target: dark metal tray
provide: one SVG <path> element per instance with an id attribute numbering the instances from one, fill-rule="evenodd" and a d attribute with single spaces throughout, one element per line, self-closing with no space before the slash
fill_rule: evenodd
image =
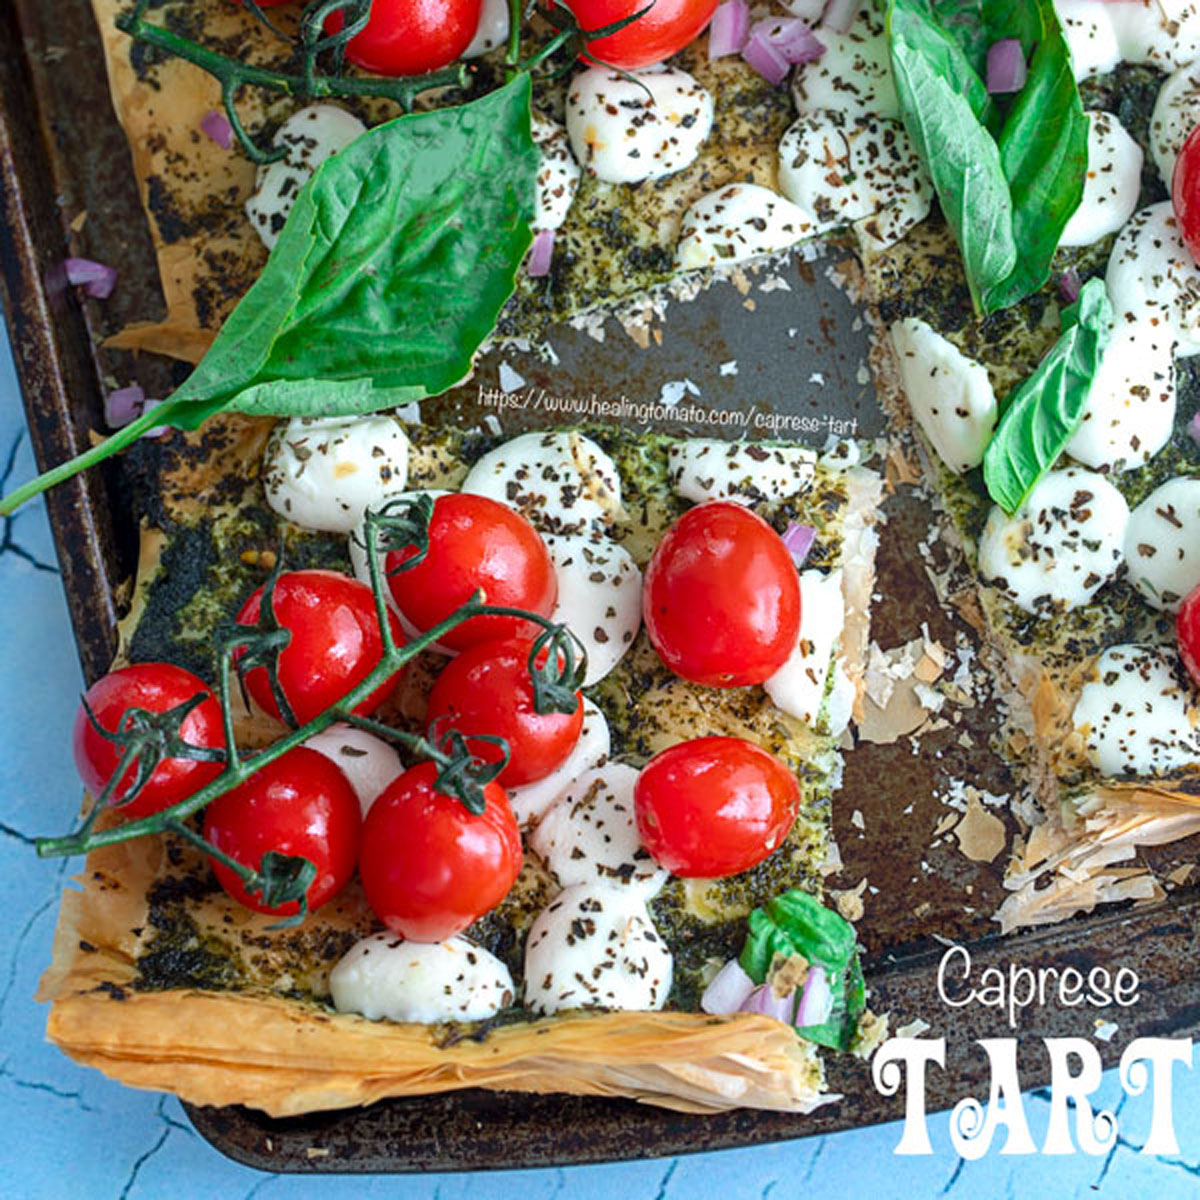
<path id="1" fill-rule="evenodd" d="M 176 365 L 96 349 L 103 338 L 125 324 L 163 311 L 155 266 L 123 135 L 112 114 L 99 42 L 87 0 L 13 0 L 0 11 L 0 256 L 4 303 L 37 459 L 47 466 L 75 453 L 102 422 L 103 379 L 140 380 L 150 394 L 164 394 L 180 374 Z M 1098 914 L 1043 931 L 999 939 L 989 918 L 1003 896 L 999 864 L 974 865 L 944 844 L 930 848 L 930 832 L 944 809 L 933 794 L 934 780 L 951 773 L 997 792 L 1008 791 L 1005 767 L 985 750 L 996 715 L 983 704 L 966 713 L 962 725 L 925 737 L 916 755 L 906 738 L 891 746 L 861 746 L 847 759 L 845 784 L 835 801 L 835 830 L 846 865 L 832 886 L 853 886 L 866 875 L 873 887 L 861 925 L 874 1008 L 900 1023 L 920 1016 L 948 1040 L 946 1069 L 929 1074 L 929 1111 L 987 1092 L 987 1061 L 972 1039 L 1007 1035 L 1003 1017 L 975 1005 L 952 1009 L 937 993 L 937 966 L 946 938 L 970 945 L 977 973 L 988 965 L 1133 967 L 1142 981 L 1139 1003 L 1119 1013 L 1120 1037 L 1098 1047 L 1109 1066 L 1130 1037 L 1200 1032 L 1200 990 L 1192 971 L 1200 939 L 1200 906 L 1189 888 L 1152 909 Z M 679 1154 L 824 1133 L 903 1116 L 903 1096 L 882 1097 L 861 1062 L 837 1058 L 830 1061 L 830 1086 L 845 1099 L 809 1117 L 741 1111 L 699 1119 L 624 1102 L 468 1091 L 280 1121 L 247 1110 L 191 1108 L 192 1122 L 210 1142 L 237 1160 L 272 1171 L 413 1171 L 536 1166 Z M 554 369 L 509 354 L 530 385 L 558 394 L 655 401 L 663 381 L 687 378 L 699 385 L 705 404 L 748 407 L 767 396 L 786 397 L 793 410 L 857 419 L 859 435 L 875 433 L 880 421 L 869 386 L 861 381 L 866 336 L 844 294 L 828 281 L 827 262 L 793 265 L 789 290 L 755 295 L 752 312 L 732 286 L 717 285 L 691 304 L 671 307 L 662 345 L 639 351 L 618 331 L 601 345 L 578 333 L 554 339 L 562 360 Z M 134 563 L 136 533 L 119 464 L 57 488 L 47 499 L 80 657 L 89 681 L 104 672 L 112 655 L 121 591 Z M 916 493 L 902 487 L 889 502 L 873 636 L 886 647 L 918 635 L 922 621 L 949 646 L 963 626 L 937 608 L 916 549 L 927 530 L 929 511 Z M 1035 1087 L 1049 1076 L 1041 1037 L 1090 1034 L 1092 1013 L 1049 1006 L 1030 1011 L 1018 1022 L 1023 1083 Z M 117 265 L 122 279 L 111 301 L 81 303 L 65 282 L 60 263 L 71 252 Z M 1196 858 L 1191 841 L 1155 854 L 1155 864 Z M 471 413 L 479 400 L 474 384 L 452 400 L 455 412 Z M 499 356 L 481 363 L 479 381 L 495 386 Z M 967 751 L 956 738 L 969 728 L 977 748 Z M 721 375 L 719 364 L 737 359 L 736 376 Z M 866 837 L 849 818 L 861 811 Z"/>

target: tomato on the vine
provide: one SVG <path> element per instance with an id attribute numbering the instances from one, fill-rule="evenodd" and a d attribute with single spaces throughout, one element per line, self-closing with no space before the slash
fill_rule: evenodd
<path id="1" fill-rule="evenodd" d="M 636 821 L 643 845 L 658 863 L 680 877 L 718 878 L 741 873 L 760 863 L 784 841 L 794 822 L 801 796 L 797 780 L 785 765 L 762 748 L 740 738 L 711 736 L 680 743 L 657 754 L 640 773 L 634 791 Z"/>
<path id="2" fill-rule="evenodd" d="M 1200 689 L 1200 586 L 1197 586 L 1183 601 L 1176 618 L 1176 630 L 1179 653 L 1192 682 Z"/>
<path id="3" fill-rule="evenodd" d="M 359 869 L 368 904 L 389 929 L 412 941 L 436 942 L 451 938 L 500 903 L 508 893 L 520 872 L 522 857 L 520 834 L 504 789 L 494 782 L 484 788 L 485 811 L 478 815 L 471 814 L 459 800 L 436 791 L 437 765 L 425 762 L 405 772 L 390 785 L 371 807 L 364 824 Z"/>
<path id="4" fill-rule="evenodd" d="M 315 911 L 334 897 L 352 877 L 359 849 L 361 812 L 355 791 L 341 770 L 321 753 L 300 745 L 260 768 L 238 787 L 214 800 L 205 811 L 205 837 L 219 850 L 248 867 L 259 870 L 263 855 L 270 851 L 306 858 L 316 866 L 316 875 L 306 892 L 309 911 Z M 212 859 L 213 871 L 224 890 L 241 904 L 256 911 L 284 915 L 296 914 L 299 907 L 297 900 L 272 908 L 247 892 L 240 877 L 229 867 Z"/>
<path id="5" fill-rule="evenodd" d="M 1200 264 L 1200 125 L 1193 130 L 1184 143 L 1176 161 L 1171 183 L 1172 203 L 1182 239 L 1195 260 Z"/>
<path id="6" fill-rule="evenodd" d="M 123 719 L 128 710 L 141 709 L 151 713 L 165 713 L 202 692 L 206 697 L 186 716 L 178 731 L 183 741 L 197 747 L 218 748 L 225 746 L 220 706 L 205 683 L 190 671 L 168 663 L 140 663 L 113 670 L 95 683 L 85 694 L 85 702 L 102 728 L 115 733 L 127 727 Z M 160 761 L 139 793 L 120 810 L 131 819 L 147 816 L 187 798 L 215 778 L 223 768 L 221 763 L 171 756 Z M 75 720 L 73 739 L 74 760 L 82 780 L 92 795 L 99 795 L 117 770 L 123 750 L 94 729 L 82 704 Z M 137 775 L 136 765 L 131 765 L 114 789 L 111 802 L 115 805 L 128 793 Z"/>
<path id="7" fill-rule="evenodd" d="M 345 575 L 331 570 L 307 569 L 281 573 L 273 591 L 273 609 L 279 625 L 291 632 L 291 640 L 279 655 L 279 684 L 298 723 L 305 724 L 342 699 L 379 664 L 384 651 L 371 587 Z M 246 672 L 246 688 L 257 704 L 273 716 L 280 717 L 265 667 L 257 666 Z M 389 697 L 400 675 L 398 671 L 353 710 L 359 715 L 370 714 Z M 237 618 L 239 624 L 252 625 L 259 621 L 262 587 L 249 598 Z M 389 613 L 390 630 L 398 646 L 405 641 L 398 621 Z"/>
<path id="8" fill-rule="evenodd" d="M 466 735 L 471 752 L 484 761 L 497 762 L 501 757 L 499 746 L 474 739 L 474 735 L 500 736 L 508 743 L 510 758 L 497 780 L 507 788 L 543 779 L 564 762 L 579 740 L 583 718 L 582 696 L 575 692 L 575 711 L 538 713 L 534 706 L 534 690 L 528 665 L 534 638 L 516 638 L 473 645 L 449 662 L 436 681 L 429 697 L 428 720 L 432 736 L 444 725 Z M 545 666 L 549 652 L 545 647 L 539 654 L 538 666 Z"/>
<path id="9" fill-rule="evenodd" d="M 417 75 L 445 67 L 460 57 L 470 44 L 479 25 L 482 12 L 482 0 L 373 0 L 367 26 L 347 42 L 346 53 L 350 61 L 368 71 L 385 76 Z M 344 27 L 344 14 L 339 10 L 325 21 L 327 33 L 336 33 Z"/>
<path id="10" fill-rule="evenodd" d="M 713 501 L 689 509 L 665 533 L 651 559 L 644 576 L 644 619 L 649 639 L 667 667 L 686 680 L 715 687 L 742 686 L 764 682 L 785 663 L 798 642 L 801 600 L 796 566 L 778 534 L 756 514 L 736 503 Z"/>
<path id="11" fill-rule="evenodd" d="M 699 35 L 711 19 L 720 0 L 654 0 L 649 10 L 616 33 L 587 43 L 588 53 L 604 64 L 624 69 L 637 69 L 661 62 L 685 47 Z M 584 30 L 600 29 L 632 16 L 648 6 L 651 0 L 562 0 Z"/>
<path id="12" fill-rule="evenodd" d="M 549 617 L 557 597 L 557 581 L 552 560 L 542 538 L 526 518 L 496 500 L 462 492 L 440 497 L 434 502 L 425 557 L 413 567 L 391 574 L 397 567 L 417 555 L 413 548 L 388 553 L 386 560 L 390 588 L 397 606 L 418 630 L 425 631 L 447 618 L 479 591 L 488 604 L 516 608 Z M 475 643 L 539 631 L 532 623 L 517 617 L 473 617 L 439 639 L 448 648 L 459 650 Z"/>

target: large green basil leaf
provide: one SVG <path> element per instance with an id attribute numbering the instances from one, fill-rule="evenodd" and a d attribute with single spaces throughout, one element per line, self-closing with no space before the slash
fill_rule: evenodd
<path id="1" fill-rule="evenodd" d="M 538 154 L 530 134 L 530 80 L 524 74 L 493 93 L 460 106 L 404 116 L 370 130 L 320 167 L 297 200 L 263 273 L 228 318 L 206 356 L 161 412 L 176 424 L 191 428 L 218 409 L 278 415 L 359 413 L 441 393 L 468 375 L 474 352 L 491 331 L 530 243 Z"/>
<path id="2" fill-rule="evenodd" d="M 1113 314 L 1103 280 L 1096 278 L 1085 283 L 1075 304 L 1062 312 L 1062 335 L 1034 371 L 1009 397 L 985 454 L 983 466 L 985 484 L 992 499 L 1011 515 L 1019 508 L 1038 481 L 1051 469 L 1082 421 L 1089 393 L 1111 334 Z"/>

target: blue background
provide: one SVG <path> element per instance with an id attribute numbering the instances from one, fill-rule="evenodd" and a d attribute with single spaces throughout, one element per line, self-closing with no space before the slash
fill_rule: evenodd
<path id="1" fill-rule="evenodd" d="M 892 1125 L 746 1150 L 594 1167 L 437 1176 L 307 1177 L 265 1175 L 229 1162 L 196 1135 L 176 1100 L 126 1089 L 72 1063 L 44 1041 L 44 1010 L 31 999 L 47 959 L 61 890 L 75 863 L 37 860 L 31 836 L 64 832 L 77 810 L 79 790 L 67 744 L 82 683 L 44 512 L 38 501 L 0 524 L 0 592 L 4 605 L 3 673 L 0 677 L 0 974 L 0 1194 L 21 1198 L 100 1197 L 128 1198 L 297 1197 L 424 1200 L 485 1196 L 497 1200 L 591 1200 L 619 1195 L 627 1200 L 796 1199 L 807 1196 L 1026 1197 L 1040 1191 L 1055 1197 L 1194 1197 L 1200 1194 L 1200 1071 L 1176 1070 L 1175 1126 L 1183 1152 L 1179 1159 L 1158 1159 L 1140 1154 L 1151 1113 L 1147 1096 L 1123 1100 L 1115 1073 L 1108 1073 L 1094 1106 L 1116 1110 L 1121 1127 L 1118 1142 L 1106 1157 L 1004 1157 L 996 1150 L 980 1162 L 962 1164 L 950 1146 L 946 1114 L 929 1119 L 934 1156 L 902 1159 L 893 1154 L 900 1128 Z M 0 493 L 35 473 L 6 340 L 0 332 Z M 1040 1145 L 1049 1109 L 1045 1093 L 1025 1096 L 1028 1118 Z"/>

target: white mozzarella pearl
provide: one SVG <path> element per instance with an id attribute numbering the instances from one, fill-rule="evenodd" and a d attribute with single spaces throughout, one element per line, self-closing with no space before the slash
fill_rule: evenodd
<path id="1" fill-rule="evenodd" d="M 255 193 L 246 201 L 245 210 L 256 232 L 268 250 L 273 248 L 299 193 L 319 166 L 359 137 L 367 127 L 346 110 L 331 104 L 314 104 L 301 109 L 288 118 L 280 127 L 273 140 L 275 146 L 286 148 L 286 157 L 258 168 Z"/>
<path id="2" fill-rule="evenodd" d="M 1186 139 L 1200 122 L 1200 65 L 1191 65 L 1177 70 L 1168 77 L 1159 90 L 1149 129 L 1150 148 L 1164 186 L 1170 191 L 1176 160 Z"/>
<path id="3" fill-rule="evenodd" d="M 1119 645 L 1106 650 L 1097 661 L 1090 681 L 1083 688 L 1072 715 L 1075 728 L 1083 735 L 1088 759 L 1103 776 L 1159 774 L 1200 762 L 1200 747 L 1193 696 L 1174 651 L 1158 647 Z"/>
<path id="4" fill-rule="evenodd" d="M 519 825 L 523 826 L 540 820 L 566 787 L 587 771 L 607 762 L 611 747 L 610 731 L 603 713 L 594 703 L 585 697 L 583 701 L 584 714 L 580 737 L 566 760 L 548 776 L 530 783 L 507 789 L 509 801 Z"/>
<path id="5" fill-rule="evenodd" d="M 620 479 L 613 459 L 592 440 L 575 432 L 557 433 L 531 433 L 518 436 L 484 455 L 469 472 L 461 487 L 462 492 L 487 496 L 516 509 L 543 533 L 577 533 L 605 529 L 622 504 Z"/>
<path id="6" fill-rule="evenodd" d="M 509 0 L 482 0 L 480 19 L 475 35 L 461 57 L 465 59 L 477 58 L 507 43 L 510 27 Z"/>
<path id="7" fill-rule="evenodd" d="M 341 769 L 356 793 L 364 817 L 380 794 L 403 772 L 403 764 L 397 750 L 381 738 L 349 725 L 338 723 L 308 739 L 303 745 L 319 752 Z"/>
<path id="8" fill-rule="evenodd" d="M 807 491 L 814 480 L 817 456 L 813 450 L 794 446 L 773 446 L 752 442 L 693 438 L 668 448 L 668 481 L 673 490 L 684 499 L 697 503 L 713 500 L 727 500 L 749 505 L 762 501 L 780 501 Z"/>
<path id="9" fill-rule="evenodd" d="M 1082 421 L 1065 450 L 1076 461 L 1094 469 L 1124 471 L 1144 465 L 1171 438 L 1176 410 L 1174 343 L 1169 331 L 1147 321 L 1133 322 L 1117 321 L 1088 394 Z"/>
<path id="10" fill-rule="evenodd" d="M 565 889 L 535 918 L 526 943 L 524 996 L 526 1007 L 543 1014 L 578 1008 L 654 1011 L 665 1007 L 673 976 L 673 958 L 664 940 L 656 931 L 645 903 L 635 889 L 594 884 Z"/>
<path id="11" fill-rule="evenodd" d="M 1060 239 L 1060 246 L 1079 246 L 1090 245 L 1121 229 L 1135 211 L 1140 193 L 1143 152 L 1116 117 L 1104 112 L 1089 112 L 1088 169 L 1081 203 L 1069 220 Z"/>
<path id="12" fill-rule="evenodd" d="M 409 442 L 402 423 L 389 415 L 379 414 L 367 417 L 293 418 L 275 427 L 266 447 L 262 475 L 267 502 L 275 512 L 296 524 L 316 530 L 348 533 L 362 521 L 367 508 L 378 508 L 389 499 L 403 492 L 407 481 Z"/>
<path id="13" fill-rule="evenodd" d="M 661 178 L 679 171 L 693 163 L 711 130 L 714 112 L 712 95 L 689 74 L 674 68 L 652 69 L 623 74 L 598 66 L 583 71 L 573 79 L 566 98 L 566 127 L 577 162 L 605 182 L 630 183 Z"/>
<path id="14" fill-rule="evenodd" d="M 541 162 L 536 182 L 535 213 L 532 226 L 535 230 L 556 230 L 564 223 L 576 194 L 582 171 L 573 156 L 566 131 L 561 125 L 534 114 L 532 124 L 533 138 L 541 154 Z"/>
<path id="15" fill-rule="evenodd" d="M 1125 551 L 1130 579 L 1153 608 L 1173 613 L 1178 611 L 1183 601 L 1200 583 L 1200 479 L 1179 477 L 1162 484 L 1133 510 L 1127 531 Z"/>
<path id="16" fill-rule="evenodd" d="M 816 232 L 816 222 L 809 214 L 767 188 L 748 183 L 735 183 L 703 196 L 688 209 L 683 219 L 676 251 L 676 264 L 684 269 L 729 265 L 784 250 Z"/>
<path id="17" fill-rule="evenodd" d="M 1159 324 L 1170 330 L 1177 342 L 1176 352 L 1183 357 L 1200 353 L 1200 270 L 1180 238 L 1171 202 L 1165 201 L 1142 209 L 1126 225 L 1117 238 L 1107 267 L 1106 284 L 1118 323 L 1147 321 Z"/>
<path id="18" fill-rule="evenodd" d="M 845 618 L 845 603 L 842 590 L 842 573 L 840 568 L 827 574 L 812 568 L 799 572 L 801 599 L 801 620 L 797 645 L 783 666 L 763 683 L 764 688 L 777 708 L 803 721 L 811 727 L 817 727 L 830 670 L 833 664 L 833 649 L 843 630 Z"/>
<path id="19" fill-rule="evenodd" d="M 1011 517 L 994 505 L 979 544 L 979 574 L 1002 591 L 1025 611 L 1042 618 L 1086 603 L 1121 564 L 1129 510 L 1124 497 L 1103 476 L 1076 467 L 1049 471 L 1031 492 L 1024 505 Z"/>
<path id="20" fill-rule="evenodd" d="M 1200 55 L 1200 4 L 1193 0 L 1121 0 L 1107 5 L 1122 57 L 1125 61 L 1169 71 L 1197 60 Z"/>
<path id="21" fill-rule="evenodd" d="M 661 890 L 670 874 L 656 863 L 642 845 L 635 821 L 634 790 L 640 772 L 632 766 L 612 762 L 589 770 L 567 785 L 539 822 L 529 841 L 563 888 L 597 883 L 634 888 L 647 901 Z"/>
<path id="22" fill-rule="evenodd" d="M 887 38 L 882 19 L 870 3 L 862 5 L 848 32 L 844 34 L 823 27 L 818 32 L 819 39 L 825 46 L 825 53 L 815 61 L 798 66 L 792 75 L 791 90 L 796 109 L 802 114 L 826 110 L 838 111 L 849 118 L 862 115 L 895 118 L 900 117 L 900 106 L 894 83 Z"/>
<path id="23" fill-rule="evenodd" d="M 1060 19 L 1071 55 L 1076 79 L 1081 80 L 1095 75 L 1106 74 L 1114 70 L 1121 60 L 1121 53 L 1109 10 L 1113 6 L 1105 0 L 1054 0 L 1054 6 Z"/>
<path id="24" fill-rule="evenodd" d="M 511 1004 L 515 993 L 512 978 L 504 963 L 461 935 L 440 943 L 409 942 L 398 935 L 380 932 L 360 940 L 334 965 L 329 978 L 334 1007 L 340 1012 L 360 1014 L 368 1019 L 429 1024 L 451 1021 L 484 1020 Z"/>
<path id="25" fill-rule="evenodd" d="M 642 575 L 626 548 L 608 538 L 595 536 L 545 534 L 544 541 L 555 568 L 558 590 L 552 621 L 564 624 L 582 643 L 588 657 L 583 686 L 591 686 L 607 676 L 630 649 L 641 625 L 642 609 Z"/>
<path id="26" fill-rule="evenodd" d="M 961 473 L 980 464 L 997 422 L 998 404 L 986 368 L 963 353 L 927 323 L 916 318 L 906 318 L 893 325 L 890 333 L 903 385 L 912 413 L 942 462 L 954 473 Z"/>
<path id="27" fill-rule="evenodd" d="M 933 192 L 930 176 L 900 121 L 868 115 L 851 120 L 832 110 L 804 114 L 785 132 L 779 146 L 779 184 L 785 195 L 805 212 L 813 214 L 819 232 L 851 224 L 870 247 L 882 249 L 929 213 Z"/>

